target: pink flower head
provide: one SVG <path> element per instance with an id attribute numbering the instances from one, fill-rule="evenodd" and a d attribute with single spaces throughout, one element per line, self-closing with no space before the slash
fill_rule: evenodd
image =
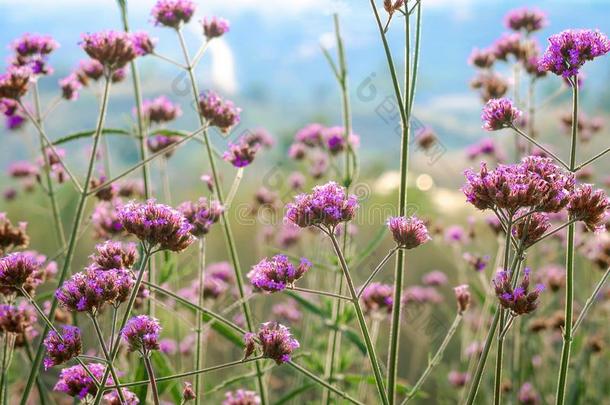
<path id="1" fill-rule="evenodd" d="M 158 350 L 159 346 L 158 342 L 161 329 L 162 329 L 157 319 L 144 315 L 141 315 L 130 318 L 121 332 L 121 336 L 128 345 L 130 351 L 138 351 L 145 355 L 154 350 Z"/>
<path id="2" fill-rule="evenodd" d="M 230 392 L 225 392 L 225 398 L 222 403 L 222 405 L 259 405 L 261 402 L 261 400 L 257 393 L 253 391 L 240 389 Z"/>
<path id="3" fill-rule="evenodd" d="M 225 19 L 217 17 L 211 17 L 210 19 L 206 18 L 202 21 L 203 29 L 205 37 L 209 40 L 215 38 L 219 37 L 225 34 L 229 31 L 230 27 L 229 22 Z"/>
<path id="4" fill-rule="evenodd" d="M 247 275 L 253 286 L 267 292 L 275 292 L 280 291 L 293 284 L 299 279 L 311 268 L 312 264 L 306 258 L 301 258 L 300 262 L 298 266 L 292 264 L 285 255 L 277 255 L 269 259 L 265 258 L 252 267 L 251 271 Z"/>
<path id="5" fill-rule="evenodd" d="M 3 98 L 14 100 L 19 100 L 27 93 L 33 74 L 32 70 L 28 67 L 20 67 L 10 66 L 4 74 L 0 75 L 0 99 Z"/>
<path id="6" fill-rule="evenodd" d="M 194 236 L 199 237 L 208 233 L 213 225 L 219 221 L 224 209 L 222 205 L 216 200 L 209 200 L 203 196 L 196 202 L 187 201 L 180 204 L 177 208 L 185 217 L 192 226 L 191 232 Z"/>
<path id="7" fill-rule="evenodd" d="M 516 120 L 520 118 L 522 114 L 508 98 L 502 98 L 498 99 L 492 99 L 487 102 L 483 109 L 483 112 L 481 117 L 483 122 L 483 128 L 488 131 L 494 131 L 510 127 L 513 125 Z"/>
<path id="8" fill-rule="evenodd" d="M 196 8 L 195 3 L 189 0 L 158 0 L 151 12 L 154 24 L 174 28 L 178 28 L 182 25 L 188 23 L 192 17 Z"/>
<path id="9" fill-rule="evenodd" d="M 543 284 L 538 284 L 534 289 L 530 291 L 530 269 L 526 268 L 522 279 L 518 286 L 514 288 L 512 286 L 510 273 L 501 270 L 497 273 L 493 282 L 496 294 L 501 305 L 506 309 L 510 309 L 513 315 L 521 315 L 533 312 L 538 307 L 538 299 L 544 288 Z"/>
<path id="10" fill-rule="evenodd" d="M 424 222 L 420 219 L 414 216 L 409 217 L 390 217 L 388 220 L 388 227 L 395 241 L 400 248 L 411 249 L 415 248 L 431 240 Z"/>
<path id="11" fill-rule="evenodd" d="M 65 78 L 58 81 L 62 91 L 62 97 L 69 101 L 73 101 L 77 99 L 79 94 L 78 92 L 82 87 L 82 85 L 75 73 L 72 73 Z"/>
<path id="12" fill-rule="evenodd" d="M 278 365 L 290 361 L 293 351 L 300 347 L 299 342 L 291 335 L 290 331 L 286 326 L 273 322 L 268 322 L 262 324 L 257 333 L 248 333 L 243 337 L 246 345 L 245 354 L 244 358 L 249 358 L 257 349 L 261 351 L 262 355 L 267 358 L 273 359 Z"/>
<path id="13" fill-rule="evenodd" d="M 448 282 L 448 278 L 444 272 L 436 270 L 425 274 L 422 278 L 423 284 L 427 286 L 440 286 L 444 285 Z"/>
<path id="14" fill-rule="evenodd" d="M 172 102 L 166 96 L 160 96 L 151 100 L 144 100 L 142 104 L 142 114 L 145 119 L 152 123 L 166 123 L 172 121 L 182 115 L 182 111 L 179 105 Z"/>
<path id="15" fill-rule="evenodd" d="M 123 67 L 134 59 L 138 54 L 134 41 L 129 33 L 108 30 L 95 33 L 82 34 L 81 48 L 92 58 L 99 62 L 111 72 Z"/>
<path id="16" fill-rule="evenodd" d="M 521 8 L 510 11 L 505 18 L 505 23 L 506 27 L 515 31 L 523 31 L 527 33 L 531 33 L 539 30 L 545 27 L 548 22 L 545 13 L 536 9 Z"/>
<path id="17" fill-rule="evenodd" d="M 235 143 L 229 143 L 228 150 L 224 152 L 223 157 L 224 160 L 231 163 L 234 167 L 240 168 L 245 167 L 252 163 L 260 147 L 258 144 L 252 145 L 246 141 L 244 137 L 242 137 Z"/>
<path id="18" fill-rule="evenodd" d="M 0 258 L 0 286 L 5 287 L 10 287 L 18 289 L 24 286 L 34 274 L 38 272 L 41 267 L 34 256 L 25 252 L 10 253 L 7 256 Z"/>
<path id="19" fill-rule="evenodd" d="M 605 229 L 605 224 L 607 216 L 607 212 L 610 207 L 610 200 L 606 194 L 602 189 L 593 189 L 593 185 L 589 184 L 584 184 L 576 187 L 574 191 L 570 197 L 570 201 L 567 208 L 572 218 L 583 221 L 587 228 L 592 231 L 600 231 Z"/>
<path id="20" fill-rule="evenodd" d="M 95 248 L 96 252 L 90 256 L 92 263 L 90 268 L 95 270 L 102 271 L 114 269 L 130 269 L 135 263 L 138 257 L 138 253 L 135 244 L 131 243 L 126 243 L 109 240 L 101 244 L 96 245 Z"/>
<path id="21" fill-rule="evenodd" d="M 53 390 L 56 391 L 65 393 L 70 396 L 82 399 L 89 395 L 93 397 L 97 392 L 97 388 L 94 380 L 81 365 L 77 365 L 61 370 L 58 381 Z M 86 365 L 89 370 L 98 381 L 102 379 L 105 373 L 106 366 L 99 363 L 90 363 Z M 113 385 L 113 380 L 109 376 L 105 383 L 106 385 Z"/>
<path id="22" fill-rule="evenodd" d="M 65 325 L 62 327 L 63 333 L 59 333 L 55 331 L 51 330 L 43 342 L 47 352 L 47 356 L 44 360 L 44 365 L 45 369 L 64 363 L 80 354 L 82 348 L 80 328 L 69 325 Z"/>
<path id="23" fill-rule="evenodd" d="M 384 313 L 391 313 L 393 305 L 393 289 L 392 285 L 374 282 L 365 288 L 361 295 L 361 299 L 365 312 L 368 314 L 380 315 Z"/>
<path id="24" fill-rule="evenodd" d="M 156 39 L 150 37 L 148 33 L 142 31 L 136 32 L 131 34 L 131 39 L 132 39 L 135 50 L 137 56 L 144 56 L 153 53 L 156 41 Z"/>
<path id="25" fill-rule="evenodd" d="M 221 99 L 215 92 L 209 90 L 200 94 L 199 101 L 200 113 L 209 123 L 212 126 L 218 127 L 223 133 L 227 133 L 236 125 L 240 122 L 240 115 L 241 109 L 236 107 L 231 101 Z"/>

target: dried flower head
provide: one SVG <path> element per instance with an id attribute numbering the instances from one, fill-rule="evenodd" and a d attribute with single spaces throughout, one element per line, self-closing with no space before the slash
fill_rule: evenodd
<path id="1" fill-rule="evenodd" d="M 91 33 L 83 34 L 81 45 L 83 49 L 91 58 L 96 60 L 102 64 L 110 73 L 123 67 L 136 58 L 138 52 L 129 33 L 108 30 L 95 33 Z"/>
<path id="2" fill-rule="evenodd" d="M 148 148 L 151 153 L 157 153 L 166 150 L 164 156 L 167 160 L 172 156 L 175 150 L 174 148 L 169 148 L 173 145 L 178 143 L 181 139 L 181 137 L 176 135 L 171 135 L 157 134 L 148 137 L 146 143 Z"/>
<path id="3" fill-rule="evenodd" d="M 535 243 L 551 226 L 549 215 L 545 213 L 534 213 L 527 218 L 520 221 L 513 227 L 513 233 L 519 242 L 523 244 L 524 247 L 528 247 Z"/>
<path id="4" fill-rule="evenodd" d="M 257 405 L 261 404 L 261 400 L 257 393 L 253 391 L 239 389 L 235 391 L 226 392 L 224 402 L 223 400 L 222 405 Z"/>
<path id="5" fill-rule="evenodd" d="M 188 222 L 192 225 L 191 233 L 196 237 L 202 236 L 208 233 L 213 225 L 219 221 L 224 210 L 223 206 L 216 200 L 209 200 L 203 197 L 196 202 L 187 201 L 180 204 L 177 208 L 185 217 Z"/>
<path id="6" fill-rule="evenodd" d="M 487 266 L 489 259 L 489 255 L 482 255 L 474 254 L 469 252 L 465 252 L 462 257 L 465 261 L 471 268 L 477 272 L 483 271 Z"/>
<path id="7" fill-rule="evenodd" d="M 549 46 L 540 59 L 538 64 L 539 70 L 548 71 L 565 78 L 572 78 L 578 75 L 580 68 L 584 65 L 586 61 L 590 61 L 597 57 L 602 56 L 610 51 L 610 42 L 604 34 L 598 31 L 588 30 L 576 30 L 570 29 L 551 36 L 548 40 Z"/>
<path id="8" fill-rule="evenodd" d="M 97 394 L 97 388 L 94 380 L 81 365 L 77 365 L 61 370 L 58 381 L 53 389 L 55 391 L 66 393 L 67 395 L 81 399 L 84 399 L 87 395 L 94 396 Z M 88 369 L 98 381 L 102 380 L 105 372 L 106 366 L 99 363 L 90 363 L 86 365 Z M 109 376 L 105 383 L 108 385 L 113 385 L 113 380 Z"/>
<path id="9" fill-rule="evenodd" d="M 7 333 L 12 333 L 18 335 L 25 335 L 30 330 L 37 320 L 36 314 L 33 308 L 26 304 L 14 305 L 0 304 L 0 332 Z"/>
<path id="10" fill-rule="evenodd" d="M 501 98 L 499 99 L 493 99 L 489 100 L 483 109 L 483 112 L 481 117 L 483 122 L 483 129 L 490 131 L 494 131 L 511 127 L 515 121 L 521 117 L 522 113 L 514 105 L 512 101 L 506 98 Z"/>
<path id="11" fill-rule="evenodd" d="M 291 334 L 289 329 L 285 326 L 275 322 L 267 322 L 262 324 L 257 333 L 248 333 L 243 337 L 246 345 L 245 354 L 244 358 L 248 358 L 259 348 L 263 356 L 274 360 L 278 365 L 290 361 L 292 352 L 300 347 L 299 343 Z"/>
<path id="12" fill-rule="evenodd" d="M 161 249 L 179 252 L 187 248 L 195 240 L 191 233 L 192 226 L 180 212 L 166 205 L 158 204 L 152 199 L 144 203 L 140 203 L 133 201 L 126 204 L 118 209 L 118 218 L 125 230 L 139 238 L 142 242 L 146 242 L 150 247 L 157 246 Z"/>
<path id="13" fill-rule="evenodd" d="M 26 222 L 21 222 L 15 227 L 5 213 L 0 212 L 0 254 L 13 249 L 21 249 L 26 248 L 29 244 L 30 239 L 26 232 L 27 224 Z"/>
<path id="14" fill-rule="evenodd" d="M 336 183 L 331 181 L 321 186 L 314 187 L 311 194 L 301 194 L 295 197 L 294 202 L 287 205 L 287 209 L 285 218 L 300 227 L 321 226 L 332 228 L 336 227 L 339 223 L 348 221 L 353 218 L 358 207 L 357 197 L 351 194 L 347 196 L 345 189 Z"/>
<path id="15" fill-rule="evenodd" d="M 393 286 L 388 284 L 373 282 L 365 288 L 362 294 L 361 299 L 365 312 L 370 315 L 379 315 L 391 313 L 393 305 Z"/>
<path id="16" fill-rule="evenodd" d="M 232 128 L 240 122 L 240 115 L 241 109 L 236 107 L 231 101 L 221 99 L 215 92 L 209 90 L 200 94 L 199 101 L 200 113 L 208 121 L 209 125 L 217 127 L 224 133 L 228 133 Z"/>
<path id="17" fill-rule="evenodd" d="M 388 227 L 392 234 L 394 240 L 400 248 L 411 249 L 415 248 L 431 240 L 425 223 L 420 219 L 414 216 L 409 217 L 390 217 L 388 220 Z"/>
<path id="18" fill-rule="evenodd" d="M 515 31 L 523 31 L 529 34 L 539 30 L 546 26 L 548 22 L 545 13 L 537 9 L 520 8 L 511 11 L 505 16 L 505 23 L 506 27 Z"/>
<path id="19" fill-rule="evenodd" d="M 589 184 L 584 184 L 576 187 L 570 197 L 570 201 L 567 207 L 569 213 L 572 218 L 583 222 L 587 228 L 592 231 L 601 231 L 605 229 L 605 224 L 607 215 L 607 211 L 610 207 L 610 200 L 606 194 L 602 189 L 593 189 L 593 185 Z"/>
<path id="20" fill-rule="evenodd" d="M 205 37 L 209 40 L 215 38 L 220 37 L 228 32 L 230 28 L 230 25 L 227 19 L 216 17 L 211 17 L 210 19 L 206 18 L 202 21 L 203 30 Z"/>
<path id="21" fill-rule="evenodd" d="M 96 252 L 90 256 L 92 263 L 90 267 L 91 269 L 101 271 L 115 269 L 130 269 L 134 265 L 138 258 L 138 252 L 135 244 L 131 243 L 126 243 L 109 240 L 101 244 L 96 245 L 95 248 Z"/>
<path id="22" fill-rule="evenodd" d="M 140 316 L 135 316 L 128 320 L 121 332 L 122 339 L 128 344 L 129 351 L 138 351 L 146 356 L 151 351 L 160 349 L 158 343 L 160 331 L 162 329 L 157 319 L 144 315 L 138 315 Z"/>
<path id="23" fill-rule="evenodd" d="M 391 15 L 392 14 L 403 6 L 405 2 L 404 0 L 384 0 L 383 5 L 386 12 Z"/>
<path id="24" fill-rule="evenodd" d="M 526 267 L 522 280 L 516 288 L 512 288 L 511 278 L 511 274 L 506 271 L 498 271 L 493 282 L 496 296 L 497 296 L 501 305 L 505 308 L 510 310 L 512 314 L 516 316 L 531 313 L 538 307 L 538 299 L 545 286 L 541 284 L 536 285 L 534 289 L 530 291 L 530 269 Z"/>
<path id="25" fill-rule="evenodd" d="M 264 148 L 269 149 L 275 145 L 275 141 L 272 135 L 264 128 L 256 128 L 252 130 L 247 132 L 243 137 L 244 141 L 248 143 L 251 146 L 259 146 Z"/>
<path id="26" fill-rule="evenodd" d="M 277 255 L 269 259 L 265 258 L 252 267 L 251 271 L 247 275 L 253 286 L 267 292 L 273 292 L 280 291 L 288 287 L 293 286 L 295 282 L 299 279 L 311 268 L 312 264 L 306 258 L 301 258 L 300 263 L 296 266 L 290 262 L 285 255 Z"/>
<path id="27" fill-rule="evenodd" d="M 183 401 L 186 402 L 196 399 L 196 394 L 191 383 L 187 382 L 183 382 L 183 389 L 182 393 Z"/>
<path id="28" fill-rule="evenodd" d="M 178 28 L 182 25 L 188 23 L 192 17 L 196 8 L 195 3 L 189 0 L 159 0 L 153 8 L 151 13 L 155 24 L 173 28 Z"/>
<path id="29" fill-rule="evenodd" d="M 493 66 L 495 59 L 495 54 L 493 49 L 482 49 L 475 48 L 471 53 L 469 59 L 469 63 L 479 68 L 483 69 L 487 69 Z"/>
<path id="30" fill-rule="evenodd" d="M 455 287 L 454 290 L 457 302 L 458 309 L 458 313 L 461 314 L 467 310 L 470 305 L 471 301 L 471 295 L 469 290 L 469 286 L 465 284 Z"/>
<path id="31" fill-rule="evenodd" d="M 44 365 L 45 369 L 64 363 L 80 354 L 82 349 L 81 336 L 80 329 L 70 325 L 66 325 L 62 327 L 63 333 L 60 333 L 53 330 L 50 330 L 43 342 L 46 349 L 47 355 L 44 360 Z"/>

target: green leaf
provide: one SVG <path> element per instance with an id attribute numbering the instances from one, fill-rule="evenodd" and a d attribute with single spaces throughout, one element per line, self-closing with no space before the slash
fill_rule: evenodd
<path id="1" fill-rule="evenodd" d="M 152 352 L 151 358 L 157 379 L 158 377 L 169 376 L 175 374 L 174 368 L 170 365 L 166 356 L 156 352 Z M 182 398 L 182 394 L 178 380 L 173 381 L 161 382 L 158 385 L 159 394 L 160 396 L 164 393 L 169 391 L 174 403 L 180 403 Z"/>
<path id="2" fill-rule="evenodd" d="M 93 136 L 95 134 L 95 130 L 89 130 L 85 131 L 82 131 L 71 134 L 54 141 L 52 145 L 56 146 L 70 142 L 77 139 L 85 138 Z M 121 129 L 110 128 L 106 128 L 102 130 L 102 134 L 109 134 L 129 136 L 131 135 L 131 132 Z"/>
<path id="3" fill-rule="evenodd" d="M 220 322 L 207 313 L 200 313 L 204 322 L 213 321 L 211 328 L 225 338 L 230 341 L 237 346 L 241 348 L 245 346 L 242 335 L 238 334 L 236 330 L 223 323 Z"/>
<path id="4" fill-rule="evenodd" d="M 304 309 L 317 315 L 321 317 L 326 318 L 330 317 L 330 313 L 325 311 L 318 306 L 314 304 L 308 300 L 302 297 L 298 294 L 292 291 L 285 291 L 285 294 L 289 296 L 303 306 Z"/>
<path id="5" fill-rule="evenodd" d="M 159 278 L 158 284 L 163 284 L 169 280 L 171 276 L 176 270 L 176 257 L 167 251 L 164 251 L 163 261 L 162 265 L 160 269 Z"/>
<path id="6" fill-rule="evenodd" d="M 350 341 L 356 345 L 358 349 L 363 353 L 361 354 L 366 354 L 367 350 L 366 346 L 362 340 L 359 333 L 358 333 L 354 330 L 350 328 L 346 328 L 342 330 L 342 331 L 345 337 Z"/>
<path id="7" fill-rule="evenodd" d="M 142 404 L 146 403 L 146 399 L 148 387 L 148 384 L 142 384 L 144 385 L 139 385 L 132 388 L 132 392 L 136 395 Z M 145 380 L 148 378 L 146 370 L 143 361 L 137 361 L 137 365 L 135 370 L 134 381 L 140 381 Z"/>
<path id="8" fill-rule="evenodd" d="M 296 398 L 297 397 L 303 393 L 317 385 L 317 384 L 312 383 L 308 383 L 291 391 L 282 397 L 278 400 L 274 402 L 274 405 L 279 405 L 287 403 L 292 399 Z"/>

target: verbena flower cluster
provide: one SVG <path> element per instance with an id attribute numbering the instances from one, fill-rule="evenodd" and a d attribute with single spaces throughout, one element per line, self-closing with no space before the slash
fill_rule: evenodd
<path id="1" fill-rule="evenodd" d="M 293 351 L 300 347 L 299 342 L 294 338 L 287 327 L 278 323 L 272 322 L 268 322 L 262 324 L 257 333 L 248 333 L 243 337 L 246 345 L 245 354 L 246 359 L 253 355 L 255 352 L 260 351 L 261 355 L 267 358 L 274 360 L 278 365 L 290 361 Z"/>
<path id="2" fill-rule="evenodd" d="M 267 292 L 274 292 L 283 290 L 294 285 L 295 281 L 299 279 L 311 268 L 312 264 L 306 258 L 301 258 L 300 263 L 296 266 L 290 262 L 287 256 L 281 254 L 272 257 L 271 259 L 265 258 L 252 267 L 251 271 L 248 273 L 248 277 L 254 287 Z"/>
<path id="3" fill-rule="evenodd" d="M 128 344 L 129 351 L 137 351 L 146 357 L 150 351 L 159 350 L 159 335 L 161 331 L 161 327 L 157 319 L 144 315 L 140 315 L 129 319 L 121 332 L 122 339 Z"/>
<path id="4" fill-rule="evenodd" d="M 521 315 L 531 313 L 537 308 L 539 296 L 545 287 L 541 284 L 536 285 L 534 289 L 530 289 L 530 269 L 526 268 L 520 283 L 513 289 L 512 282 L 512 276 L 509 272 L 503 271 L 498 272 L 493 282 L 496 295 L 503 307 L 510 310 L 513 315 Z"/>
<path id="5" fill-rule="evenodd" d="M 388 227 L 398 247 L 408 249 L 412 249 L 421 245 L 429 241 L 431 238 L 428 233 L 427 227 L 423 221 L 415 216 L 409 217 L 392 217 L 388 219 Z"/>
<path id="6" fill-rule="evenodd" d="M 81 354 L 82 346 L 80 329 L 77 327 L 69 325 L 64 325 L 62 328 L 62 332 L 50 331 L 43 342 L 48 356 L 44 360 L 44 365 L 45 369 L 64 363 L 73 358 Z"/>

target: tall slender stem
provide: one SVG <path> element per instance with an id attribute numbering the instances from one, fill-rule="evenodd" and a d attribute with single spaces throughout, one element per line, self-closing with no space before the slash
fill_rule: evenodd
<path id="1" fill-rule="evenodd" d="M 563 332 L 563 342 L 558 380 L 556 399 L 556 404 L 560 405 L 564 404 L 572 340 L 573 338 L 572 334 L 573 326 L 572 322 L 573 318 L 574 284 L 575 228 L 575 224 L 571 223 L 568 228 L 567 238 L 566 259 L 566 284 L 565 307 L 565 324 Z M 578 77 L 572 77 L 573 99 L 572 124 L 572 133 L 570 157 L 570 170 L 574 171 L 576 164 L 576 150 L 578 131 Z"/>
<path id="2" fill-rule="evenodd" d="M 590 296 L 587 300 L 580 313 L 577 319 L 574 323 L 574 326 L 572 330 L 573 334 L 575 334 L 594 302 L 597 300 L 599 292 L 606 282 L 610 274 L 610 266 L 604 274 L 594 289 Z"/>
<path id="3" fill-rule="evenodd" d="M 504 313 L 505 309 L 499 308 L 500 315 L 499 326 L 499 331 L 497 345 L 496 366 L 494 384 L 494 405 L 500 405 L 501 401 L 501 390 L 502 368 L 504 341 L 502 333 L 505 327 Z M 503 270 L 508 272 L 508 265 L 510 254 L 510 238 L 512 234 L 512 226 L 513 222 L 511 216 L 507 225 L 507 232 L 505 240 Z"/>
<path id="4" fill-rule="evenodd" d="M 74 220 L 63 265 L 58 277 L 58 286 L 62 285 L 71 266 L 72 261 L 86 204 L 91 180 L 102 130 L 105 120 L 111 84 L 110 76 L 108 75 L 105 79 L 104 89 L 101 102 L 99 115 L 95 133 L 93 139 L 93 145 L 89 159 L 89 163 L 82 191 L 74 217 Z M 44 346 L 40 345 L 38 349 L 24 390 L 21 399 L 20 404 L 25 405 L 27 401 L 32 388 L 36 380 L 44 354 Z M 48 318 L 51 323 L 53 322 L 58 304 L 57 298 L 53 296 Z M 47 334 L 49 329 L 48 325 L 44 328 L 43 337 Z"/>
<path id="5" fill-rule="evenodd" d="M 411 389 L 405 399 L 401 404 L 402 405 L 406 404 L 409 401 L 415 396 L 435 367 L 439 364 L 446 349 L 457 329 L 463 317 L 461 313 L 458 313 L 455 318 L 443 341 L 433 357 L 430 361 L 426 369 L 422 374 L 416 383 Z"/>
<path id="6" fill-rule="evenodd" d="M 293 362 L 289 362 L 288 364 L 301 373 L 325 387 L 341 397 L 354 404 L 358 404 L 362 405 L 363 403 L 353 398 L 348 395 L 314 374 L 303 367 Z"/>
<path id="7" fill-rule="evenodd" d="M 235 277 L 240 299 L 242 300 L 242 310 L 248 331 L 253 331 L 253 322 L 249 304 L 244 298 L 245 292 L 239 259 L 234 239 L 226 211 L 224 209 L 221 214 L 221 221 L 227 247 L 231 262 L 233 266 Z M 204 130 L 203 135 L 205 148 L 213 178 L 216 197 L 220 204 L 224 205 L 224 199 L 222 186 L 216 164 L 208 131 Z M 180 29 L 176 30 L 184 58 L 191 85 L 193 100 L 196 106 L 199 106 L 199 92 L 194 72 L 194 70 L 184 38 Z M 260 362 L 256 360 L 255 365 L 257 373 L 257 381 L 262 405 L 267 404 L 267 398 L 266 387 L 263 381 Z M 204 117 L 198 113 L 199 120 L 203 128 L 206 124 Z"/>
<path id="8" fill-rule="evenodd" d="M 198 270 L 199 274 L 198 283 L 198 306 L 203 307 L 205 297 L 204 295 L 205 287 L 204 289 L 205 275 L 205 235 L 199 240 L 199 253 Z M 197 313 L 196 320 L 196 329 L 197 339 L 196 348 L 195 369 L 198 369 L 202 368 L 204 362 L 202 357 L 203 355 L 203 344 L 204 346 L 202 328 L 203 318 Z M 195 401 L 195 405 L 199 405 L 202 399 L 203 385 L 203 374 L 198 374 L 195 379 L 195 390 L 196 396 Z"/>
<path id="9" fill-rule="evenodd" d="M 109 351 L 104 340 L 104 337 L 98 321 L 96 315 L 91 315 L 91 319 L 97 336 L 109 369 L 115 384 L 121 384 L 117 373 L 111 359 Z M 121 403 L 125 403 L 125 398 L 123 392 L 119 389 L 117 392 L 119 396 Z M 111 335 L 111 339 L 112 339 L 114 335 Z"/>
<path id="10" fill-rule="evenodd" d="M 388 398 L 385 391 L 383 378 L 375 350 L 366 322 L 363 312 L 360 305 L 356 289 L 355 289 L 347 263 L 337 240 L 334 234 L 334 230 L 327 231 L 327 233 L 331 240 L 333 247 L 341 265 L 348 289 L 352 298 L 352 303 L 354 307 L 359 325 L 367 348 L 367 352 L 374 374 L 379 395 L 383 404 L 388 404 Z"/>
<path id="11" fill-rule="evenodd" d="M 155 378 L 154 371 L 150 359 L 150 354 L 143 355 L 143 359 L 147 373 L 150 383 L 153 400 L 155 405 L 159 405 L 160 403 L 157 382 Z M 122 390 L 118 390 L 119 393 Z"/>
<path id="12" fill-rule="evenodd" d="M 358 297 L 360 297 L 368 286 L 383 267 L 396 252 L 398 250 L 398 247 L 395 247 L 388 252 L 371 273 L 365 282 L 360 288 L 358 293 Z"/>

